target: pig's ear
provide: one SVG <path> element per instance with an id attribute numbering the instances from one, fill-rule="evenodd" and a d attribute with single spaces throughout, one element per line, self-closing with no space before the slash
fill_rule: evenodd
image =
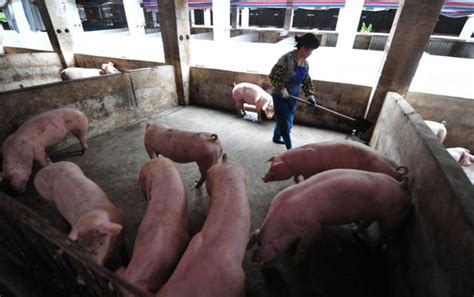
<path id="1" fill-rule="evenodd" d="M 123 226 L 119 224 L 110 222 L 106 222 L 108 223 L 103 223 L 99 225 L 98 226 L 99 231 L 102 233 L 112 235 L 116 235 L 120 233 L 123 228 Z"/>
<path id="2" fill-rule="evenodd" d="M 252 248 L 258 241 L 258 234 L 260 230 L 261 229 L 258 229 L 256 230 L 252 233 L 246 248 L 248 250 Z"/>
<path id="3" fill-rule="evenodd" d="M 273 156 L 266 161 L 266 162 L 270 162 L 274 161 L 275 157 L 276 156 Z"/>
<path id="4" fill-rule="evenodd" d="M 68 238 L 72 241 L 77 241 L 78 237 L 78 232 L 77 230 L 73 230 L 69 233 Z"/>
<path id="5" fill-rule="evenodd" d="M 278 162 L 273 162 L 271 165 L 271 169 L 269 170 L 275 170 L 275 172 L 281 172 L 282 170 L 286 170 L 286 164 L 282 161 L 276 161 Z"/>

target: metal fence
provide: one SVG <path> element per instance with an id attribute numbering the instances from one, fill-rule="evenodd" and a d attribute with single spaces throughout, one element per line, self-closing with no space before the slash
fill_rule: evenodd
<path id="1" fill-rule="evenodd" d="M 121 296 L 120 290 L 131 293 L 139 297 L 148 297 L 153 296 L 137 288 L 117 276 L 106 268 L 93 262 L 82 253 L 80 247 L 71 241 L 67 237 L 34 211 L 5 194 L 0 192 L 0 251 L 3 255 L 7 255 L 23 265 L 40 281 L 44 281 L 56 296 L 86 296 L 90 297 L 109 296 Z M 110 289 L 110 284 L 117 290 Z"/>

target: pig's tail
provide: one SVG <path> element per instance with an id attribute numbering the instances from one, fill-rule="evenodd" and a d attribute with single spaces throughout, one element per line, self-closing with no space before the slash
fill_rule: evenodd
<path id="1" fill-rule="evenodd" d="M 209 138 L 211 138 L 208 140 L 215 141 L 218 139 L 218 135 L 216 134 L 211 134 Z"/>

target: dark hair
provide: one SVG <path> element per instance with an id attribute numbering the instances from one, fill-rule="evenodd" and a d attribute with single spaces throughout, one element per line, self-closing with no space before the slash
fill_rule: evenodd
<path id="1" fill-rule="evenodd" d="M 300 37 L 299 36 L 295 36 L 295 41 L 297 42 L 296 47 L 296 48 L 307 47 L 305 48 L 315 49 L 319 47 L 320 46 L 320 42 L 319 41 L 314 34 L 310 33 L 307 33 Z"/>

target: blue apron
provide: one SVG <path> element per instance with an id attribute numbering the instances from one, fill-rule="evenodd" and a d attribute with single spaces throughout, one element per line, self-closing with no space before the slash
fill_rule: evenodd
<path id="1" fill-rule="evenodd" d="M 292 149 L 290 134 L 293 124 L 294 116 L 296 109 L 296 100 L 291 97 L 287 99 L 282 98 L 280 94 L 274 93 L 272 94 L 275 113 L 276 125 L 274 129 L 273 142 L 280 142 L 282 137 L 287 149 Z M 294 96 L 299 97 L 300 88 L 307 74 L 307 69 L 302 66 L 296 66 L 294 74 L 292 78 L 285 86 L 289 94 Z"/>

